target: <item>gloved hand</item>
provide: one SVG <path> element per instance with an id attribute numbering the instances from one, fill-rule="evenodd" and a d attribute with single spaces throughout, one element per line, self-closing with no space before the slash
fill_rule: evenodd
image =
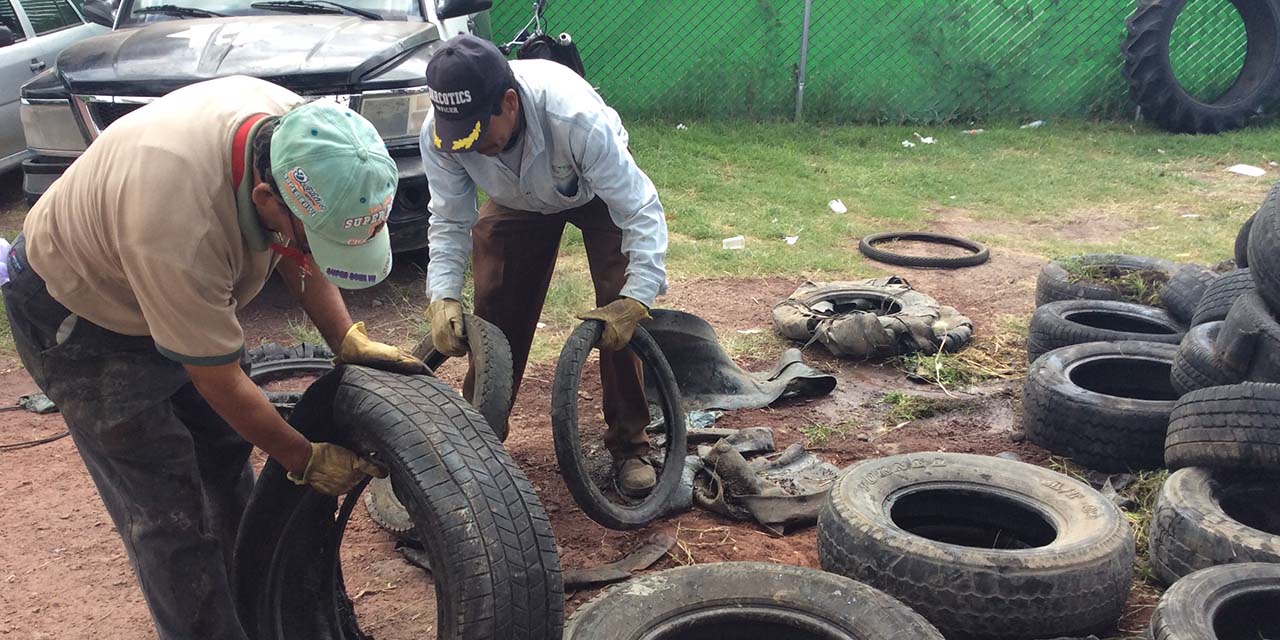
<path id="1" fill-rule="evenodd" d="M 369 339 L 363 322 L 357 322 L 350 327 L 344 339 L 335 362 L 339 364 L 355 364 L 406 375 L 426 374 L 431 372 L 422 361 L 396 347 Z"/>
<path id="2" fill-rule="evenodd" d="M 462 305 L 459 301 L 448 298 L 443 298 L 431 302 L 426 311 L 427 318 L 431 325 L 431 335 L 434 348 L 442 354 L 451 357 L 458 357 L 467 353 L 468 347 L 464 334 L 463 311 Z"/>
<path id="3" fill-rule="evenodd" d="M 367 476 L 385 478 L 387 473 L 371 463 L 362 459 L 353 452 L 336 444 L 312 442 L 311 447 L 311 455 L 304 471 L 300 477 L 291 472 L 287 474 L 288 479 L 298 485 L 308 485 L 317 491 L 332 496 L 342 495 L 350 491 Z"/>
<path id="4" fill-rule="evenodd" d="M 600 349 L 610 351 L 620 351 L 628 346 L 636 327 L 642 320 L 650 319 L 647 307 L 638 301 L 627 297 L 623 297 L 607 305 L 578 315 L 580 320 L 602 320 L 605 324 L 599 343 Z"/>

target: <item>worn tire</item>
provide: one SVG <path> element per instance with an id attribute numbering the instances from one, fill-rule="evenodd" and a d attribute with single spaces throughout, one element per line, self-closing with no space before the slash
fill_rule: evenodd
<path id="1" fill-rule="evenodd" d="M 1123 72 L 1128 83 L 1130 96 L 1142 109 L 1142 114 L 1167 130 L 1179 133 L 1217 133 L 1239 128 L 1265 107 L 1270 107 L 1280 82 L 1280 13 L 1272 0 L 1231 0 L 1244 20 L 1247 40 L 1247 52 L 1239 76 L 1230 88 L 1209 103 L 1189 94 L 1178 82 L 1170 60 L 1170 40 L 1175 23 L 1187 0 L 1141 0 L 1136 10 L 1126 21 L 1128 36 L 1122 45 L 1125 60 Z"/>
<path id="2" fill-rule="evenodd" d="M 1027 344 L 1029 362 L 1033 362 L 1045 353 L 1062 347 L 1091 342 L 1142 341 L 1178 344 L 1182 339 L 1186 330 L 1170 314 L 1158 308 L 1124 302 L 1089 300 L 1073 300 L 1048 303 L 1037 308 L 1032 315 Z"/>
<path id="3" fill-rule="evenodd" d="M 1187 333 L 1176 352 L 1171 366 L 1170 381 L 1175 391 L 1181 395 L 1203 388 L 1232 384 L 1239 382 L 1243 379 L 1238 372 L 1228 367 L 1215 355 L 1214 346 L 1223 322 L 1212 322 L 1195 326 Z"/>
<path id="4" fill-rule="evenodd" d="M 1201 569 L 1224 564 L 1255 562 L 1280 563 L 1280 502 L 1275 491 L 1276 479 L 1248 474 L 1212 471 L 1204 468 L 1185 468 L 1172 473 L 1160 488 L 1149 529 L 1150 564 L 1153 573 L 1165 585 L 1174 584 L 1178 579 Z"/>
<path id="5" fill-rule="evenodd" d="M 605 527 L 616 530 L 629 530 L 646 526 L 667 513 L 681 486 L 687 447 L 685 417 L 674 376 L 659 346 L 642 326 L 636 328 L 629 346 L 645 365 L 646 375 L 654 375 L 653 384 L 661 394 L 661 407 L 667 429 L 664 457 L 656 485 L 646 497 L 637 503 L 625 505 L 613 503 L 591 479 L 588 462 L 583 455 L 579 430 L 578 395 L 584 364 L 598 342 L 603 328 L 603 322 L 591 320 L 582 323 L 571 333 L 558 359 L 552 389 L 552 424 L 554 448 L 562 477 L 578 505 L 588 517 Z"/>
<path id="6" fill-rule="evenodd" d="M 1276 613 L 1280 600 L 1280 565 L 1264 563 L 1248 563 L 1214 567 L 1197 572 L 1180 580 L 1162 596 L 1153 613 L 1150 625 L 1150 637 L 1154 640 L 1257 640 L 1280 637 L 1280 626 Z"/>
<path id="7" fill-rule="evenodd" d="M 1193 314 L 1191 326 L 1224 320 L 1237 299 L 1254 291 L 1255 286 L 1250 269 L 1236 269 L 1220 276 L 1208 286 Z"/>
<path id="8" fill-rule="evenodd" d="M 473 395 L 469 400 L 485 419 L 500 441 L 506 441 L 509 429 L 509 415 L 513 400 L 513 361 L 509 344 L 505 335 L 498 327 L 473 314 L 464 314 L 463 319 L 470 361 L 475 376 Z M 435 349 L 429 334 L 414 350 L 413 356 L 420 358 L 433 372 L 450 358 Z"/>
<path id="9" fill-rule="evenodd" d="M 1028 440 L 1056 454 L 1066 456 L 1086 467 L 1107 472 L 1159 468 L 1164 462 L 1163 446 L 1170 413 L 1178 396 L 1170 384 L 1171 365 L 1178 346 L 1161 343 L 1119 342 L 1075 345 L 1049 352 L 1033 363 L 1026 376 L 1023 397 L 1023 427 Z"/>
<path id="10" fill-rule="evenodd" d="M 501 638 L 560 639 L 562 630 L 563 592 L 558 556 L 550 524 L 530 483 L 494 436 L 482 417 L 445 384 L 431 376 L 405 376 L 345 365 L 313 383 L 289 419 L 293 426 L 313 440 L 337 442 L 386 467 L 399 495 L 405 498 L 416 528 L 422 532 L 436 588 L 438 633 L 441 638 Z M 251 639 L 361 638 L 343 583 L 337 548 L 342 528 L 359 493 L 348 494 L 335 523 L 336 499 L 292 483 L 276 460 L 266 462 L 239 531 L 234 561 L 234 583 L 240 617 Z"/>
<path id="11" fill-rule="evenodd" d="M 886 232 L 869 235 L 861 238 L 859 245 L 860 252 L 869 259 L 888 264 L 918 268 L 960 268 L 980 265 L 988 261 L 990 257 L 989 247 L 968 239 L 950 235 L 925 232 Z M 895 241 L 914 241 L 958 247 L 970 252 L 970 255 L 955 257 L 941 257 L 919 256 L 894 253 L 880 248 L 875 245 Z"/>
<path id="12" fill-rule="evenodd" d="M 1183 325 L 1190 325 L 1196 308 L 1210 283 L 1217 279 L 1218 274 L 1200 265 L 1186 265 L 1179 269 L 1160 291 L 1161 304 L 1173 318 Z"/>
<path id="13" fill-rule="evenodd" d="M 1256 211 L 1242 226 L 1237 235 L 1234 245 L 1234 260 L 1237 268 L 1248 268 L 1248 242 L 1252 226 L 1257 215 Z"/>
<path id="14" fill-rule="evenodd" d="M 779 638 L 821 638 L 825 640 L 860 640 L 925 639 L 942 640 L 942 635 L 917 613 L 885 593 L 842 576 L 797 566 L 751 562 L 729 562 L 686 566 L 646 575 L 609 589 L 577 610 L 567 624 L 565 640 L 637 640 L 641 638 L 771 640 Z"/>
<path id="15" fill-rule="evenodd" d="M 1134 541 L 1129 525 L 1115 505 L 1086 484 L 1041 467 L 992 457 L 945 453 L 919 453 L 862 461 L 840 475 L 818 515 L 818 556 L 824 569 L 870 584 L 905 602 L 950 636 L 1033 638 L 1086 635 L 1112 626 L 1123 611 L 1133 573 Z M 1005 547 L 993 549 L 990 542 L 1004 542 Z"/>
<path id="16" fill-rule="evenodd" d="M 1267 303 L 1272 313 L 1280 312 L 1280 189 L 1273 188 L 1256 214 L 1249 234 L 1248 252 L 1250 264 L 1250 271 L 1258 292 Z"/>
<path id="17" fill-rule="evenodd" d="M 1236 301 L 1223 324 L 1215 341 L 1215 353 L 1220 360 L 1243 374 L 1245 380 L 1260 382 L 1280 382 L 1280 324 L 1259 295 L 1255 292 L 1241 297 Z"/>
<path id="18" fill-rule="evenodd" d="M 1251 470 L 1280 473 L 1280 384 L 1246 382 L 1240 384 L 1202 389 L 1183 396 L 1171 413 L 1164 450 L 1165 462 L 1169 468 L 1200 467 L 1228 470 Z"/>
<path id="19" fill-rule="evenodd" d="M 302 343 L 288 347 L 272 342 L 248 350 L 245 355 L 249 366 L 247 374 L 255 384 L 261 385 L 275 380 L 303 375 L 317 375 L 325 373 L 332 369 L 334 354 L 326 345 L 310 343 Z"/>
<path id="20" fill-rule="evenodd" d="M 1051 261 L 1043 267 L 1037 279 L 1036 296 L 1036 306 L 1059 300 L 1120 300 L 1120 293 L 1113 287 L 1084 283 L 1071 282 L 1069 274 L 1061 261 Z M 1147 257 L 1117 254 L 1089 254 L 1076 258 L 1086 265 L 1108 267 L 1131 271 L 1149 270 L 1161 272 L 1172 278 L 1179 266 L 1167 260 Z"/>

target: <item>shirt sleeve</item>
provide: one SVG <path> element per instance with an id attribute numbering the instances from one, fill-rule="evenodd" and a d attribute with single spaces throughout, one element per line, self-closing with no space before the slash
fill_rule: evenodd
<path id="1" fill-rule="evenodd" d="M 667 291 L 667 276 L 665 266 L 668 236 L 665 214 L 655 186 L 647 175 L 636 164 L 627 147 L 627 135 L 624 129 L 615 129 L 606 119 L 599 119 L 582 135 L 581 150 L 574 156 L 580 158 L 582 176 L 595 194 L 607 204 L 613 221 L 622 231 L 622 250 L 629 260 L 621 295 L 632 298 L 651 307 L 657 296 Z"/>
<path id="2" fill-rule="evenodd" d="M 478 217 L 476 184 L 457 160 L 446 154 L 436 152 L 430 146 L 428 138 L 432 125 L 429 119 L 424 127 L 420 141 L 420 152 L 429 190 L 429 260 L 427 278 L 427 291 L 431 300 L 446 298 L 460 300 L 466 268 L 472 249 L 471 231 Z"/>

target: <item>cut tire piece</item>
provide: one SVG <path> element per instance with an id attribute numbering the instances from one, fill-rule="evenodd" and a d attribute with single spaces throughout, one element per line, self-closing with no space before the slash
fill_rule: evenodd
<path id="1" fill-rule="evenodd" d="M 1218 274 L 1200 265 L 1186 265 L 1178 270 L 1160 290 L 1160 302 L 1170 315 L 1183 325 L 1190 325 L 1196 309 L 1210 283 L 1218 278 Z"/>
<path id="2" fill-rule="evenodd" d="M 255 384 L 262 385 L 272 381 L 300 376 L 324 374 L 334 367 L 333 361 L 334 355 L 326 345 L 310 343 L 302 343 L 288 347 L 272 342 L 246 351 L 246 358 L 249 364 L 248 376 Z"/>
<path id="3" fill-rule="evenodd" d="M 1113 625 L 1124 608 L 1133 572 L 1134 540 L 1128 523 L 1114 504 L 1084 483 L 1038 466 L 991 457 L 944 453 L 919 453 L 862 461 L 840 475 L 818 517 L 818 554 L 822 568 L 872 585 L 904 601 L 950 636 L 1033 638 L 1088 635 Z"/>
<path id="4" fill-rule="evenodd" d="M 505 441 L 508 435 L 510 410 L 513 402 L 513 363 L 509 343 L 505 335 L 498 327 L 472 314 L 464 314 L 463 321 L 470 365 L 474 367 L 473 398 L 468 399 L 486 420 L 500 441 Z M 434 372 L 450 357 L 434 349 L 429 333 L 414 350 L 413 355 L 419 358 Z"/>
<path id="5" fill-rule="evenodd" d="M 1073 300 L 1048 303 L 1037 308 L 1032 316 L 1028 338 L 1028 358 L 1033 362 L 1043 354 L 1058 348 L 1091 342 L 1143 341 L 1176 344 L 1182 340 L 1185 331 L 1178 321 L 1165 311 L 1154 307 L 1115 301 Z"/>
<path id="6" fill-rule="evenodd" d="M 1219 360 L 1236 370 L 1241 371 L 1245 380 L 1264 382 L 1280 382 L 1280 325 L 1261 297 L 1256 292 L 1239 297 L 1223 323 L 1215 342 L 1215 353 Z"/>
<path id="7" fill-rule="evenodd" d="M 1174 276 L 1179 267 L 1174 263 L 1163 259 L 1119 254 L 1089 254 L 1067 259 L 1048 262 L 1037 277 L 1036 296 L 1036 306 L 1059 300 L 1112 300 L 1123 301 L 1121 292 L 1114 286 L 1090 282 L 1073 282 L 1064 262 L 1076 262 L 1085 267 L 1093 267 L 1123 272 L 1149 271 L 1163 274 L 1166 281 Z"/>
<path id="8" fill-rule="evenodd" d="M 1280 311 L 1280 245 L 1280 188 L 1273 188 L 1255 215 L 1254 222 L 1250 230 L 1248 249 L 1251 273 L 1258 292 L 1267 303 L 1273 314 Z"/>
<path id="9" fill-rule="evenodd" d="M 577 610 L 567 624 L 565 640 L 706 640 L 729 638 L 740 640 L 774 640 L 783 638 L 837 640 L 943 639 L 941 634 L 920 615 L 883 592 L 841 576 L 796 566 L 749 562 L 729 562 L 680 567 L 640 577 L 606 591 Z"/>
<path id="10" fill-rule="evenodd" d="M 346 365 L 314 382 L 289 418 L 292 425 L 314 441 L 335 441 L 385 466 L 407 504 L 433 567 L 439 637 L 469 639 L 514 638 L 556 640 L 562 636 L 563 593 L 558 556 L 550 524 L 530 483 L 494 436 L 482 417 L 447 385 L 431 376 L 404 376 Z M 335 522 L 336 499 L 292 483 L 276 460 L 267 461 L 240 527 L 234 561 L 234 583 L 240 617 L 250 638 L 272 640 L 326 638 L 349 640 L 363 639 L 343 584 L 338 552 L 342 528 L 358 495 L 348 495 Z"/>
<path id="11" fill-rule="evenodd" d="M 871 259 L 888 264 L 919 268 L 960 268 L 980 265 L 988 261 L 990 257 L 989 248 L 982 244 L 971 240 L 955 236 L 925 232 L 887 232 L 865 236 L 860 240 L 859 249 L 862 254 Z M 875 245 L 896 241 L 905 241 L 920 242 L 958 247 L 970 252 L 970 255 L 955 257 L 941 257 L 919 256 L 894 253 L 880 248 Z"/>
<path id="12" fill-rule="evenodd" d="M 1200 389 L 1183 396 L 1171 414 L 1165 445 L 1165 462 L 1169 468 L 1200 467 L 1228 470 L 1251 470 L 1280 473 L 1280 384 L 1246 382 L 1241 384 Z"/>
<path id="13" fill-rule="evenodd" d="M 1125 59 L 1123 70 L 1132 100 L 1140 106 L 1144 116 L 1171 132 L 1212 134 L 1239 128 L 1265 107 L 1270 107 L 1280 81 L 1280 15 L 1274 0 L 1231 0 L 1243 20 L 1247 42 L 1247 50 L 1240 73 L 1232 85 L 1218 97 L 1206 102 L 1188 93 L 1178 81 L 1170 59 L 1170 42 L 1175 23 L 1187 0 L 1141 0 L 1136 10 L 1126 21 L 1128 35 L 1122 46 Z"/>
<path id="14" fill-rule="evenodd" d="M 1075 345 L 1048 352 L 1032 364 L 1026 377 L 1023 396 L 1023 427 L 1028 440 L 1053 453 L 1065 456 L 1091 469 L 1107 472 L 1160 468 L 1164 461 L 1164 442 L 1170 414 L 1178 397 L 1170 382 L 1172 362 L 1178 347 L 1174 345 L 1143 342 L 1116 342 Z"/>
<path id="15" fill-rule="evenodd" d="M 603 327 L 602 321 L 584 321 L 571 333 L 558 359 L 552 389 L 552 423 L 554 447 L 561 474 L 576 502 L 586 515 L 601 525 L 614 530 L 628 530 L 644 527 L 667 513 L 681 487 L 687 447 L 685 417 L 674 375 L 661 350 L 642 325 L 637 327 L 628 346 L 644 364 L 646 376 L 653 376 L 652 385 L 658 390 L 665 429 L 665 454 L 659 465 L 657 483 L 647 496 L 632 505 L 612 502 L 591 478 L 589 462 L 584 458 L 579 429 L 578 397 L 584 367 L 591 352 L 598 343 Z"/>
<path id="16" fill-rule="evenodd" d="M 1218 358 L 1215 352 L 1215 343 L 1223 322 L 1210 322 L 1193 327 L 1185 336 L 1176 353 L 1171 368 L 1171 383 L 1175 391 L 1181 395 L 1203 388 L 1239 383 L 1243 378 L 1240 373 L 1230 368 Z"/>
<path id="17" fill-rule="evenodd" d="M 1247 563 L 1214 567 L 1197 572 L 1178 581 L 1160 599 L 1151 618 L 1150 637 L 1156 640 L 1257 640 L 1280 637 L 1280 619 L 1275 614 L 1280 608 L 1280 565 L 1264 563 Z"/>
<path id="18" fill-rule="evenodd" d="M 1220 276 L 1207 287 L 1192 317 L 1192 326 L 1224 320 L 1237 299 L 1254 291 L 1256 287 L 1250 269 L 1236 269 Z"/>
<path id="19" fill-rule="evenodd" d="M 1199 570 L 1218 565 L 1251 562 L 1280 563 L 1280 498 L 1275 491 L 1276 479 L 1254 474 L 1213 471 L 1205 468 L 1185 468 L 1172 473 L 1159 490 L 1149 530 L 1150 563 L 1154 574 L 1166 585 L 1174 584 L 1178 579 Z"/>

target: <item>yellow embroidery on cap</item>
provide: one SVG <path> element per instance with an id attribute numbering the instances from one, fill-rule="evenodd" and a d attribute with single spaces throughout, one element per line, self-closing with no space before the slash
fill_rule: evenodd
<path id="1" fill-rule="evenodd" d="M 437 149 L 442 148 L 443 143 L 439 136 L 435 127 L 433 125 L 433 141 Z"/>
<path id="2" fill-rule="evenodd" d="M 470 149 L 475 142 L 479 139 L 481 128 L 480 122 L 477 122 L 473 130 L 467 137 L 457 140 L 452 143 L 452 150 L 456 151 L 464 149 Z"/>

